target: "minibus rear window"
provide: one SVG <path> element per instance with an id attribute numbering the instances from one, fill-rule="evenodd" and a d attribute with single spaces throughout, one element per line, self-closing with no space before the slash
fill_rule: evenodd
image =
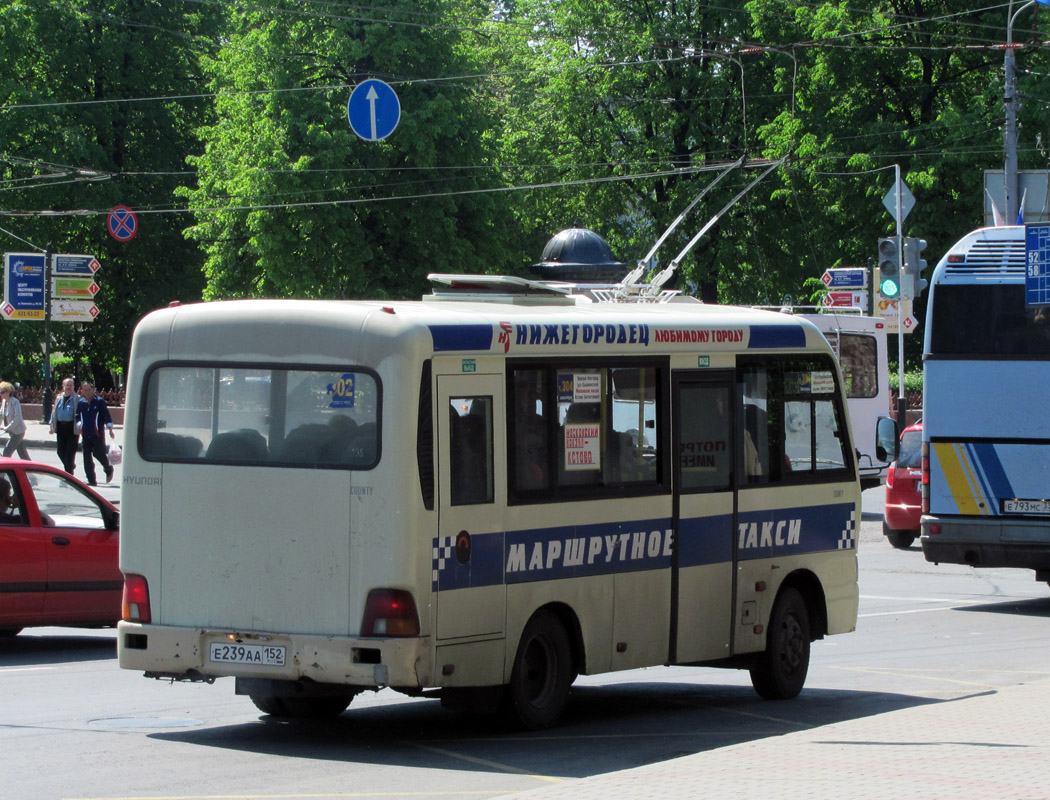
<path id="1" fill-rule="evenodd" d="M 148 461 L 207 462 L 294 467 L 370 469 L 379 459 L 379 432 L 380 388 L 377 378 L 368 371 L 350 368 L 340 370 L 272 367 L 237 367 L 181 364 L 156 367 L 149 375 L 139 438 L 140 455 Z"/>

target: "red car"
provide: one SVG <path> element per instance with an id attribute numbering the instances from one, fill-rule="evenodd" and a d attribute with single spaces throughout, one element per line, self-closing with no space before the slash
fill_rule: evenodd
<path id="1" fill-rule="evenodd" d="M 922 422 L 907 427 L 901 434 L 898 459 L 888 467 L 884 511 L 883 532 L 893 547 L 907 549 L 919 535 L 921 510 L 921 464 Z"/>
<path id="2" fill-rule="evenodd" d="M 118 567 L 119 513 L 115 506 L 74 477 L 49 465 L 11 458 L 0 458 L 0 636 L 13 636 L 27 626 L 107 627 L 115 625 L 121 615 L 122 575 Z"/>

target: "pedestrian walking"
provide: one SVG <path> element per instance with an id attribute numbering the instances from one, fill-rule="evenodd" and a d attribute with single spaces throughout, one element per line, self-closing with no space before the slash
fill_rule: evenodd
<path id="1" fill-rule="evenodd" d="M 75 420 L 79 399 L 74 390 L 74 379 L 67 378 L 62 381 L 62 390 L 56 396 L 50 422 L 50 432 L 57 435 L 57 453 L 66 472 L 72 475 L 75 470 L 75 463 L 79 437 L 75 430 Z"/>
<path id="2" fill-rule="evenodd" d="M 26 460 L 30 459 L 29 453 L 23 441 L 27 429 L 22 414 L 20 402 L 14 394 L 14 387 L 9 381 L 0 382 L 0 431 L 8 434 L 9 439 L 1 454 L 5 457 L 10 457 L 16 450 L 19 457 Z"/>
<path id="3" fill-rule="evenodd" d="M 109 431 L 111 438 L 116 439 L 111 417 L 104 399 L 95 393 L 95 386 L 87 380 L 81 383 L 81 398 L 78 403 L 74 429 L 79 432 L 82 438 L 83 463 L 88 485 L 97 486 L 94 460 L 98 460 L 104 469 L 106 483 L 112 482 L 114 472 L 107 455 L 105 440 L 105 428 Z"/>

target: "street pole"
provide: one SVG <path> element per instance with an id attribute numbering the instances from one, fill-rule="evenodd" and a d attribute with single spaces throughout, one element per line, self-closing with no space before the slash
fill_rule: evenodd
<path id="1" fill-rule="evenodd" d="M 1008 7 L 1008 16 L 1004 62 L 1004 106 L 1006 116 L 1004 134 L 1004 181 L 1006 198 L 1005 211 L 1007 224 L 1014 224 L 1019 210 L 1019 189 L 1017 143 L 1017 114 L 1019 103 L 1016 98 L 1015 47 L 1013 40 L 1013 26 L 1017 16 L 1023 11 L 1035 4 L 1038 0 L 1029 0 L 1016 11 L 1012 10 L 1015 3 L 1011 0 Z"/>
<path id="2" fill-rule="evenodd" d="M 906 425 L 907 402 L 904 393 L 904 358 L 903 292 L 899 290 L 897 295 L 898 339 L 898 387 L 897 420 L 901 431 Z M 902 206 L 903 196 L 901 169 L 899 164 L 895 164 L 896 208 L 896 244 L 901 273 L 903 273 L 904 263 L 902 229 L 903 210 Z M 903 275 L 901 274 L 899 286 L 903 287 Z"/>
<path id="3" fill-rule="evenodd" d="M 45 249 L 44 258 L 44 349 L 43 372 L 43 395 L 41 399 L 42 411 L 42 422 L 50 423 L 54 397 L 53 393 L 50 356 L 51 352 L 51 332 L 50 328 L 51 318 L 51 269 L 52 251 L 50 243 Z"/>

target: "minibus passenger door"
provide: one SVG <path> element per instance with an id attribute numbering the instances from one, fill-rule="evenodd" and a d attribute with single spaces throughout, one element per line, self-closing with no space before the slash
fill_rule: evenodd
<path id="1" fill-rule="evenodd" d="M 692 372 L 677 374 L 673 388 L 674 440 L 672 444 L 674 489 L 674 547 L 672 565 L 671 663 L 688 663 L 729 657 L 733 600 L 733 541 L 735 480 L 734 453 L 733 372 Z"/>
<path id="2" fill-rule="evenodd" d="M 503 581 L 503 515 L 507 502 L 506 456 L 503 387 L 501 375 L 439 375 L 437 391 L 439 530 L 433 549 L 433 585 L 437 617 L 437 639 L 445 639 L 503 633 L 505 617 L 505 589 Z"/>

